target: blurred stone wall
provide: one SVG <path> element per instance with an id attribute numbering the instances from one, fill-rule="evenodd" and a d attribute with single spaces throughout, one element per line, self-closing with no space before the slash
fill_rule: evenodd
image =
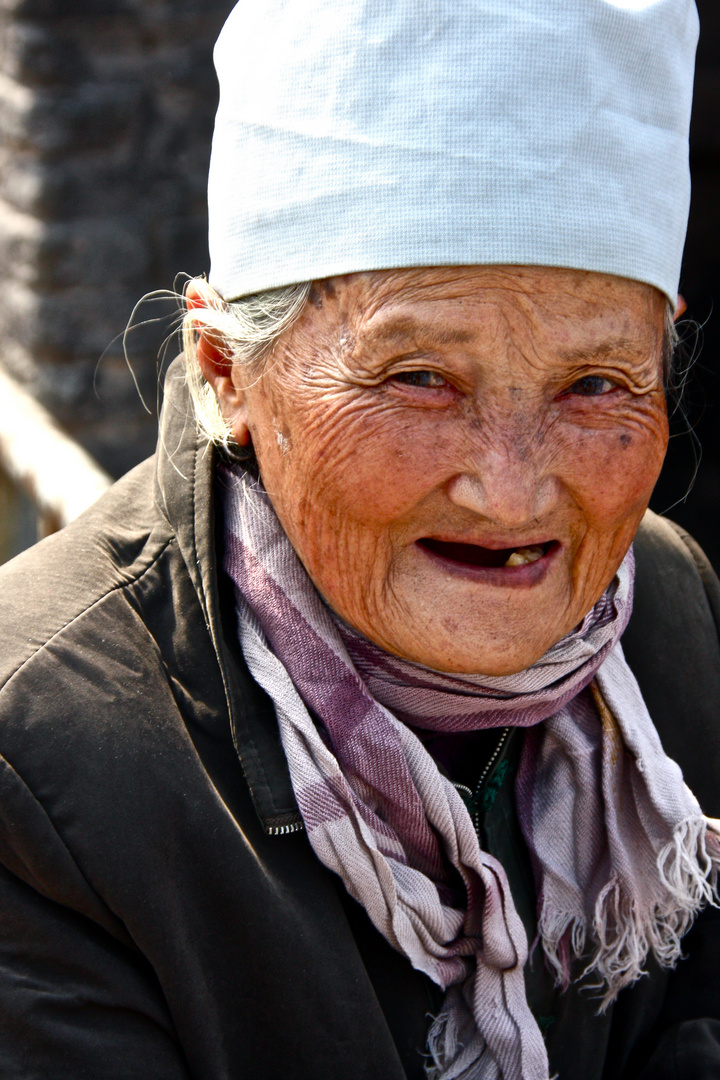
<path id="1" fill-rule="evenodd" d="M 217 98 L 211 47 L 232 5 L 231 0 L 0 0 L 0 340 L 0 361 L 36 394 L 111 473 L 118 475 L 154 449 L 156 423 L 143 409 L 118 344 L 108 345 L 125 327 L 135 302 L 150 289 L 170 289 L 179 270 L 195 274 L 207 268 L 205 189 L 210 137 Z M 147 402 L 154 406 L 157 336 L 131 335 L 133 366 Z"/>

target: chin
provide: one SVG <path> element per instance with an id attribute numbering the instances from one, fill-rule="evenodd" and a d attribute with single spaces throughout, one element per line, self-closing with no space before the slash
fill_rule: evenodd
<path id="1" fill-rule="evenodd" d="M 520 611 L 515 604 L 497 606 L 474 598 L 467 615 L 463 615 L 464 605 L 459 603 L 443 612 L 438 602 L 433 612 L 426 608 L 416 611 L 391 633 L 386 632 L 384 647 L 405 658 L 436 670 L 456 674 L 479 674 L 496 677 L 516 674 L 529 668 L 580 621 L 582 616 L 574 618 L 568 608 L 567 597 L 554 597 L 554 603 L 531 605 L 526 597 Z M 558 611 L 568 615 L 567 619 L 558 620 Z M 417 632 L 417 627 L 424 627 L 421 637 Z M 478 611 L 484 616 L 478 620 Z"/>
<path id="2" fill-rule="evenodd" d="M 416 640 L 412 648 L 397 647 L 390 650 L 404 658 L 435 670 L 451 674 L 484 675 L 491 677 L 514 675 L 527 669 L 541 658 L 555 641 L 529 644 L 526 639 L 522 644 L 500 640 L 475 644 L 466 640 L 459 649 L 457 639 L 446 641 L 438 645 L 444 635 L 439 635 L 434 646 L 423 647 Z M 558 639 L 563 636 L 560 632 Z"/>

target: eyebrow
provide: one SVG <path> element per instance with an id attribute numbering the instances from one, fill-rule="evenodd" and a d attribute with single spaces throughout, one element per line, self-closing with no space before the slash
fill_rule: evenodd
<path id="1" fill-rule="evenodd" d="M 413 318 L 408 317 L 395 319 L 368 329 L 359 336 L 363 344 L 370 345 L 382 343 L 404 343 L 421 338 L 426 341 L 437 344 L 466 344 L 473 340 L 475 336 L 472 331 L 456 329 L 444 329 L 435 324 L 423 322 Z"/>
<path id="2" fill-rule="evenodd" d="M 633 355 L 638 358 L 645 358 L 645 350 L 640 348 L 637 342 L 626 339 L 619 339 L 601 343 L 596 346 L 581 346 L 556 353 L 559 359 L 569 364 L 583 362 L 592 362 L 599 359 L 620 355 Z"/>

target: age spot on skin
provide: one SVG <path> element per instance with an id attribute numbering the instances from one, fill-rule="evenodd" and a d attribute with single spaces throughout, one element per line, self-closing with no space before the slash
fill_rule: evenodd
<path id="1" fill-rule="evenodd" d="M 323 305 L 323 298 L 316 284 L 314 283 L 311 288 L 309 295 L 309 302 L 318 310 L 322 309 Z"/>
<path id="2" fill-rule="evenodd" d="M 626 432 L 622 432 L 619 437 L 619 441 L 622 446 L 626 448 L 630 446 L 632 442 L 632 436 Z"/>

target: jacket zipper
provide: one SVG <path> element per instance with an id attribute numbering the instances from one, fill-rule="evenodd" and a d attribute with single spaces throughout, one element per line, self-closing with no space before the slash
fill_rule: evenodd
<path id="1" fill-rule="evenodd" d="M 481 810 L 478 804 L 480 793 L 496 764 L 510 732 L 510 727 L 502 728 L 497 745 L 486 763 L 476 784 L 474 792 L 466 785 L 454 782 L 453 785 L 458 791 L 469 809 L 475 830 L 479 836 Z M 295 822 L 278 826 L 266 826 L 266 834 L 270 836 L 281 836 L 293 834 L 304 830 L 304 824 L 301 820 Z"/>
<path id="2" fill-rule="evenodd" d="M 283 836 L 303 831 L 305 827 L 303 821 L 298 821 L 280 826 L 266 826 L 265 831 L 268 836 Z"/>
<path id="3" fill-rule="evenodd" d="M 495 768 L 502 751 L 507 742 L 511 727 L 505 727 L 501 731 L 498 743 L 483 769 L 473 791 L 466 785 L 460 783 L 452 782 L 454 787 L 458 790 L 469 811 L 477 835 L 480 836 L 480 822 L 481 808 L 479 800 L 481 792 L 487 780 L 491 778 L 491 773 Z"/>

